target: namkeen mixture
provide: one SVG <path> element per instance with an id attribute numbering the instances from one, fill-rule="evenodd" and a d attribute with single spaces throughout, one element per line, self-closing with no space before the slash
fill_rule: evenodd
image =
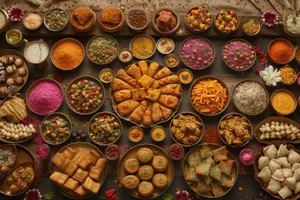
<path id="1" fill-rule="evenodd" d="M 233 93 L 233 100 L 236 107 L 239 110 L 243 113 L 249 115 L 257 115 L 264 111 L 268 105 L 269 101 L 269 97 L 264 88 L 259 83 L 250 81 L 246 81 L 239 84 L 235 89 Z"/>
<path id="2" fill-rule="evenodd" d="M 215 26 L 222 32 L 229 33 L 234 31 L 238 28 L 239 24 L 237 15 L 235 10 L 226 9 L 223 9 L 218 13 L 217 17 L 215 21 Z"/>
<path id="3" fill-rule="evenodd" d="M 208 79 L 206 80 L 201 80 L 194 84 L 191 90 L 191 96 L 190 96 L 192 104 L 200 113 L 207 114 L 217 114 L 223 111 L 226 106 L 228 103 L 228 92 L 227 90 L 218 80 L 214 79 Z"/>
<path id="4" fill-rule="evenodd" d="M 58 9 L 54 9 L 48 13 L 47 14 L 45 19 L 45 23 L 46 27 L 47 27 L 51 30 L 56 31 L 60 30 L 64 28 L 68 22 L 68 17 L 64 10 Z"/>
<path id="5" fill-rule="evenodd" d="M 196 31 L 202 31 L 207 30 L 210 26 L 212 22 L 210 13 L 207 9 L 202 7 L 197 7 L 199 8 L 194 8 L 189 11 L 186 16 L 186 21 L 187 25 L 191 30 Z"/>
<path id="6" fill-rule="evenodd" d="M 294 83 L 297 77 L 297 75 L 294 69 L 287 65 L 287 66 L 284 67 L 280 69 L 280 76 L 282 79 L 282 81 L 281 81 L 283 84 L 290 85 Z"/>
<path id="7" fill-rule="evenodd" d="M 285 64 L 289 62 L 292 58 L 294 54 L 294 49 L 292 45 L 285 40 L 274 40 L 270 45 L 269 50 L 269 54 L 272 59 L 273 60 L 277 63 L 281 64 Z"/>
<path id="8" fill-rule="evenodd" d="M 292 113 L 295 109 L 297 105 L 297 104 L 296 100 L 294 96 L 288 92 L 284 91 L 278 91 L 274 93 L 272 99 L 271 98 L 271 103 L 274 109 L 279 113 L 283 115 L 287 115 Z"/>
<path id="9" fill-rule="evenodd" d="M 76 41 L 71 40 L 68 40 L 64 41 L 58 42 L 52 52 L 52 57 L 55 65 L 59 68 L 65 70 L 70 70 L 75 68 L 80 65 L 84 58 L 84 50 L 80 43 Z"/>
<path id="10" fill-rule="evenodd" d="M 260 29 L 260 25 L 258 21 L 253 19 L 248 19 L 250 20 L 246 20 L 243 24 L 242 28 L 245 33 L 249 35 L 254 35 L 258 33 Z"/>

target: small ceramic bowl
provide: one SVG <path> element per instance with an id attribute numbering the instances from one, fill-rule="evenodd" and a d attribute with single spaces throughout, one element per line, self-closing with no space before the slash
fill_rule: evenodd
<path id="1" fill-rule="evenodd" d="M 99 78 L 101 82 L 106 83 L 110 83 L 114 78 L 113 70 L 109 68 L 106 68 L 102 69 L 99 73 Z M 107 72 L 111 75 L 107 75 L 106 79 L 103 75 Z"/>
<path id="2" fill-rule="evenodd" d="M 272 93 L 272 94 L 270 98 L 270 103 L 273 109 L 273 110 L 277 115 L 282 116 L 286 116 L 291 114 L 296 110 L 297 106 L 297 100 L 294 94 L 288 90 L 284 89 L 278 89 L 276 90 Z M 272 102 L 274 97 L 276 93 L 278 93 L 279 92 L 284 92 L 288 94 L 292 97 L 295 104 L 291 112 L 287 113 L 282 113 L 276 110 L 274 107 Z M 286 103 L 284 103 L 287 108 L 290 105 L 286 105 Z M 282 101 L 281 103 L 283 103 Z"/>
<path id="3" fill-rule="evenodd" d="M 133 59 L 133 55 L 130 49 L 126 48 L 121 48 L 123 49 L 120 49 L 118 56 L 119 60 L 124 63 L 128 63 L 129 62 Z"/>
<path id="4" fill-rule="evenodd" d="M 47 29 L 53 32 L 57 32 L 62 30 L 67 26 L 69 18 L 68 17 L 68 13 L 64 10 L 59 8 L 55 8 L 53 9 L 52 9 L 46 12 L 44 16 L 44 24 Z M 66 17 L 66 23 L 59 29 L 53 29 L 48 26 L 46 22 L 47 15 L 51 12 L 56 10 L 60 11 L 64 12 L 64 13 Z"/>
<path id="5" fill-rule="evenodd" d="M 132 126 L 128 131 L 127 135 L 129 140 L 132 142 L 138 143 L 139 142 L 143 139 L 144 135 L 144 132 L 142 128 L 138 126 Z M 135 129 L 135 133 L 134 131 Z"/>
<path id="6" fill-rule="evenodd" d="M 171 68 L 175 68 L 179 65 L 180 61 L 180 57 L 176 54 L 174 53 L 173 53 L 166 55 L 164 58 L 164 63 L 167 67 Z"/>
<path id="7" fill-rule="evenodd" d="M 112 161 L 117 160 L 119 158 L 120 154 L 120 150 L 118 146 L 119 145 L 112 144 L 108 146 L 105 149 L 105 154 L 107 158 L 108 159 Z"/>
<path id="8" fill-rule="evenodd" d="M 249 36 L 255 36 L 260 32 L 261 28 L 261 24 L 255 19 L 248 19 L 244 20 L 244 21 L 242 25 L 242 29 L 245 34 Z M 258 30 L 254 33 L 245 32 L 247 31 L 244 29 L 244 25 L 251 20 L 253 20 L 253 21 L 257 26 L 258 24 Z"/>
<path id="9" fill-rule="evenodd" d="M 160 126 L 156 126 L 152 128 L 150 133 L 151 137 L 154 141 L 159 142 L 163 141 L 166 137 L 166 131 L 164 127 Z M 164 132 L 159 131 L 158 133 L 159 128 L 160 129 Z"/>
<path id="10" fill-rule="evenodd" d="M 280 68 L 280 73 L 281 71 L 282 70 L 286 68 L 291 68 L 293 72 L 294 78 L 292 82 L 288 83 L 283 82 L 283 78 L 281 82 L 283 85 L 291 85 L 295 83 L 297 79 L 297 74 L 295 70 L 291 67 L 288 65 L 283 66 L 285 67 Z"/>
<path id="11" fill-rule="evenodd" d="M 183 69 L 178 72 L 179 81 L 183 84 L 190 84 L 193 80 L 193 72 L 191 70 L 187 69 Z M 187 76 L 188 74 L 189 76 L 189 77 Z"/>
<path id="12" fill-rule="evenodd" d="M 169 150 L 169 155 L 171 159 L 177 161 L 181 160 L 185 157 L 184 148 L 182 145 L 178 144 L 175 144 L 171 145 L 171 146 Z M 177 155 L 175 156 L 174 154 L 176 153 Z M 175 152 L 172 151 L 177 151 Z"/>
<path id="13" fill-rule="evenodd" d="M 297 45 L 295 49 L 295 58 L 296 62 L 300 65 L 300 45 Z"/>
<path id="14" fill-rule="evenodd" d="M 284 38 L 277 38 L 273 40 L 269 43 L 268 48 L 268 54 L 271 60 L 276 64 L 280 65 L 284 65 L 291 62 L 294 59 L 295 55 L 295 49 L 293 44 L 288 40 Z M 276 41 L 282 41 L 286 43 L 293 49 L 293 53 L 290 59 L 286 62 L 279 63 L 278 61 L 274 60 L 270 54 L 270 50 L 271 46 L 274 42 L 278 42 Z"/>
<path id="15" fill-rule="evenodd" d="M 33 11 L 34 12 L 27 12 L 24 16 L 22 22 L 23 20 L 23 23 L 24 27 L 28 29 L 29 30 L 36 30 L 40 28 L 43 23 L 43 17 L 41 13 Z M 30 14 L 34 13 L 32 14 L 38 14 L 41 18 L 40 26 L 39 24 L 37 27 L 33 28 L 31 28 L 27 26 L 25 21 L 26 17 Z"/>
<path id="16" fill-rule="evenodd" d="M 161 38 L 157 41 L 156 45 L 156 49 L 162 54 L 169 54 L 174 50 L 175 46 L 175 44 L 173 40 L 169 38 Z"/>

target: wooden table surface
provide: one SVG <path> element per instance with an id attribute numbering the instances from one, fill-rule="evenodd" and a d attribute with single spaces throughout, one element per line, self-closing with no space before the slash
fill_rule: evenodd
<path id="1" fill-rule="evenodd" d="M 255 38 L 245 37 L 240 28 L 236 35 L 222 36 L 217 34 L 213 26 L 207 33 L 201 35 L 210 39 L 215 47 L 216 53 L 216 58 L 211 67 L 202 71 L 194 71 L 194 79 L 204 75 L 214 75 L 222 79 L 229 88 L 231 96 L 233 87 L 240 81 L 250 79 L 260 80 L 259 76 L 255 73 L 255 69 L 260 67 L 261 63 L 257 60 L 255 66 L 248 71 L 239 73 L 235 72 L 228 68 L 222 60 L 221 54 L 221 50 L 226 41 L 233 37 L 242 37 L 249 40 L 253 44 L 259 44 L 266 53 L 269 42 L 273 39 L 283 34 L 283 32 L 279 27 L 271 29 L 266 27 L 263 27 L 260 35 Z M 70 72 L 66 72 L 56 69 L 48 57 L 48 66 L 43 70 L 30 66 L 30 77 L 26 85 L 20 92 L 25 95 L 27 89 L 33 81 L 48 75 L 54 72 L 58 72 L 63 78 L 62 86 L 66 86 L 71 80 L 81 75 L 91 75 L 97 77 L 100 70 L 105 67 L 95 65 L 85 56 L 83 63 L 76 69 Z M 73 37 L 79 40 L 85 46 L 90 38 L 94 35 L 101 33 L 97 24 L 89 33 L 85 34 L 75 33 L 70 24 L 61 33 L 53 33 L 47 30 L 43 27 L 37 31 L 31 31 L 25 30 L 21 24 L 10 24 L 10 28 L 19 28 L 24 33 L 24 37 L 30 41 L 42 38 L 51 48 L 57 40 L 67 37 Z M 252 166 L 248 167 L 240 167 L 240 173 L 237 181 L 235 185 L 229 193 L 223 197 L 218 198 L 223 200 L 232 199 L 244 200 L 249 199 L 254 199 L 261 190 L 259 185 L 253 177 L 253 171 Z M 104 191 L 110 189 L 115 188 L 118 196 L 122 199 L 135 199 L 124 190 L 118 187 L 118 183 L 114 183 L 117 176 L 117 162 L 108 162 L 108 171 L 107 178 L 105 182 L 97 196 L 104 196 Z M 176 171 L 174 180 L 167 192 L 175 196 L 176 188 L 185 189 L 189 189 L 183 178 L 182 173 L 181 161 L 174 162 Z M 58 111 L 70 115 L 74 126 L 74 130 L 79 128 L 88 129 L 82 125 L 89 120 L 93 116 L 81 116 L 72 112 L 64 101 L 62 105 Z M 218 121 L 227 113 L 236 111 L 231 102 L 227 109 L 221 115 L 214 117 L 208 117 L 200 116 L 204 121 L 206 128 L 206 132 L 204 138 L 217 128 Z M 154 143 L 149 135 L 151 129 L 144 129 L 146 135 L 140 143 L 153 143 L 158 145 L 168 151 L 168 149 L 174 142 L 169 134 L 169 122 L 162 124 L 166 129 L 168 133 L 167 137 L 162 143 Z M 49 177 L 43 176 L 41 183 L 37 186 L 43 194 L 52 190 L 55 194 L 55 199 L 68 199 L 59 193 L 54 184 L 50 182 Z M 183 22 L 180 28 L 174 36 L 168 36 L 174 40 L 176 47 L 174 52 L 178 52 L 181 42 L 188 36 L 193 35 L 184 27 Z M 130 32 L 126 25 L 120 33 L 113 34 L 122 47 L 127 47 L 134 34 Z M 120 146 L 122 153 L 121 157 L 125 152 L 124 145 L 132 146 L 135 144 L 128 140 L 126 133 L 132 124 L 122 120 L 123 128 L 123 134 L 117 144 Z M 186 111 L 195 112 L 189 102 L 189 90 L 190 84 L 183 87 L 182 102 L 178 112 Z M 249 118 L 254 128 L 262 120 L 267 117 L 275 115 L 270 106 L 265 112 L 259 116 Z M 300 93 L 299 86 L 295 84 L 292 86 L 287 86 L 267 87 L 270 94 L 277 88 L 286 88 L 293 92 L 298 99 Z M 109 97 L 109 85 L 105 83 L 106 95 L 105 104 L 99 111 L 113 111 Z M 118 70 L 127 66 L 117 59 L 106 67 L 112 68 L 115 74 Z M 262 146 L 253 138 L 247 146 L 253 149 L 257 153 Z M 3 32 L 0 36 L 1 49 L 13 48 L 7 44 Z M 164 56 L 157 51 L 154 56 L 149 59 L 162 63 Z M 290 117 L 299 123 L 300 116 L 298 108 Z M 36 144 L 31 140 L 24 145 L 34 152 Z M 160 36 L 148 26 L 147 32 L 157 40 Z M 6 197 L 0 194 L 0 199 L 16 200 L 23 199 L 22 197 Z M 172 70 L 175 74 L 181 69 L 186 68 L 182 62 L 178 67 Z M 63 145 L 52 147 L 51 148 L 53 154 L 60 149 Z M 229 150 L 237 157 L 239 152 L 238 148 Z M 294 61 L 290 65 L 298 71 L 299 65 Z M 16 50 L 23 52 L 24 45 Z M 294 44 L 300 40 L 293 39 Z M 67 143 L 73 142 L 73 139 L 69 139 Z M 188 152 L 190 149 L 186 147 L 185 151 Z M 36 116 L 35 117 L 42 120 L 42 117 Z M 88 199 L 97 199 L 95 196 Z M 98 148 L 104 152 L 104 148 Z M 222 144 L 220 140 L 218 144 Z M 91 142 L 88 138 L 87 141 Z M 200 199 L 206 199 L 201 197 Z"/>

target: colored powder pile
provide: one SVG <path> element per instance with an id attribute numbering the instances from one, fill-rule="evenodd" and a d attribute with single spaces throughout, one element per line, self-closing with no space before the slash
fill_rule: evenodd
<path id="1" fill-rule="evenodd" d="M 28 100 L 29 106 L 30 104 L 31 109 L 37 113 L 42 114 L 44 115 L 49 114 L 57 110 L 60 106 L 63 100 L 63 94 L 60 87 L 55 82 L 48 80 L 43 80 L 45 81 L 40 81 L 32 90 L 29 95 Z"/>
<path id="2" fill-rule="evenodd" d="M 45 160 L 49 157 L 50 153 L 50 148 L 48 146 L 44 145 L 41 145 L 37 147 L 36 152 L 36 153 L 41 160 Z"/>

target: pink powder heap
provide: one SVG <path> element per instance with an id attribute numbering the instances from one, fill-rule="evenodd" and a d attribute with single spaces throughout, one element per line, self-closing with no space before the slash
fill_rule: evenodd
<path id="1" fill-rule="evenodd" d="M 36 153 L 41 160 L 45 160 L 49 157 L 50 153 L 50 149 L 47 145 L 43 144 L 43 145 L 38 146 L 36 150 Z"/>
<path id="2" fill-rule="evenodd" d="M 28 99 L 31 109 L 37 113 L 46 115 L 51 113 L 57 110 L 60 106 L 63 100 L 63 94 L 60 87 L 55 82 L 48 80 L 42 80 L 33 88 L 29 95 Z"/>

